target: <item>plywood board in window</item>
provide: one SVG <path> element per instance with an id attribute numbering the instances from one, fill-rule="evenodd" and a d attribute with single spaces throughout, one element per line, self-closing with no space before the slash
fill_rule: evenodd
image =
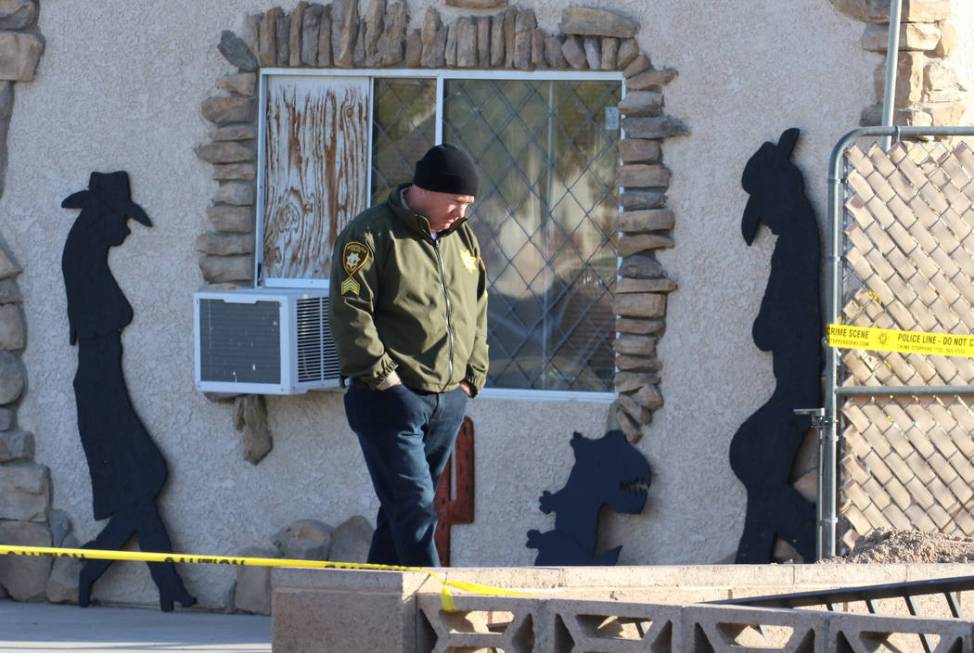
<path id="1" fill-rule="evenodd" d="M 268 279 L 328 279 L 333 244 L 337 235 L 350 219 L 367 207 L 369 158 L 369 83 L 367 78 L 320 79 L 297 77 L 273 77 L 268 80 L 266 111 L 263 234 L 263 278 Z"/>

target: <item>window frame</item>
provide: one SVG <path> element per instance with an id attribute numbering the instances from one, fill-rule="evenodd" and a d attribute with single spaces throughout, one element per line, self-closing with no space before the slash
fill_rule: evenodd
<path id="1" fill-rule="evenodd" d="M 622 99 L 626 94 L 625 77 L 621 71 L 556 71 L 546 70 L 524 71 L 512 69 L 501 70 L 406 68 L 300 68 L 261 67 L 258 76 L 258 112 L 254 266 L 254 280 L 260 280 L 260 272 L 263 261 L 263 231 L 266 116 L 266 88 L 269 77 L 316 77 L 325 79 L 339 77 L 364 77 L 369 79 L 368 180 L 367 199 L 371 207 L 372 185 L 372 151 L 374 82 L 376 78 L 419 78 L 436 80 L 436 107 L 435 144 L 442 144 L 443 128 L 443 104 L 445 81 L 451 79 L 479 80 L 572 81 L 616 81 L 620 83 Z M 590 403 L 608 404 L 615 400 L 616 392 L 506 388 L 484 388 L 479 395 L 484 398 L 539 401 L 582 401 Z M 330 280 L 308 279 L 275 279 L 261 281 L 260 286 L 268 288 L 329 288 Z M 625 132 L 620 123 L 620 140 L 625 139 Z M 622 260 L 617 256 L 617 270 Z"/>

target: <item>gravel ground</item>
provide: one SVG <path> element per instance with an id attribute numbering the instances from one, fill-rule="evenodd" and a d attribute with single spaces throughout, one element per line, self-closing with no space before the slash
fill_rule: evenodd
<path id="1" fill-rule="evenodd" d="M 890 530 L 876 529 L 858 540 L 852 550 L 846 556 L 828 559 L 820 562 L 833 564 L 854 563 L 967 563 L 974 562 L 974 538 L 966 537 L 953 537 L 938 533 L 927 533 L 909 530 Z"/>

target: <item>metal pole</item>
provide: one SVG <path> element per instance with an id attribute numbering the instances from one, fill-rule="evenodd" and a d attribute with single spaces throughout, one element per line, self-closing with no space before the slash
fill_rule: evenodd
<path id="1" fill-rule="evenodd" d="M 898 60 L 902 0 L 890 0 L 890 10 L 888 32 L 887 55 L 882 120 L 882 126 L 887 127 L 892 126 L 895 106 L 896 79 Z M 889 150 L 891 143 L 891 137 L 885 136 L 881 141 L 882 150 Z"/>
<path id="2" fill-rule="evenodd" d="M 820 486 L 819 553 L 820 558 L 834 557 L 836 553 L 837 487 L 837 437 L 838 403 L 835 391 L 840 361 L 839 351 L 827 346 L 827 342 L 823 340 L 827 367 L 824 427 L 821 438 L 819 482 Z M 846 149 L 856 138 L 858 132 L 851 132 L 841 139 L 832 152 L 829 166 L 828 187 L 828 223 L 831 228 L 827 272 L 826 318 L 828 323 L 838 322 L 841 303 L 841 292 L 842 226 L 843 204 L 842 187 L 843 179 L 842 168 Z"/>
<path id="3" fill-rule="evenodd" d="M 824 419 L 825 408 L 816 408 L 812 409 L 794 409 L 795 415 L 806 416 L 810 418 L 811 427 L 817 432 L 819 462 L 826 459 L 824 446 L 828 427 L 828 421 Z M 824 499 L 823 464 L 818 464 L 817 469 L 816 506 L 817 540 L 816 545 L 816 558 L 821 560 L 824 556 L 823 546 L 824 538 L 820 536 L 821 526 L 824 522 L 824 509 L 825 503 Z"/>

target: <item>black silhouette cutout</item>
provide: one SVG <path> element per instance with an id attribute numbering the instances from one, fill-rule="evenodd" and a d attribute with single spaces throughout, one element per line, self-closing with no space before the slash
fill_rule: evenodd
<path id="1" fill-rule="evenodd" d="M 527 547 L 539 550 L 535 560 L 535 565 L 615 565 L 622 546 L 596 554 L 599 513 L 604 505 L 619 513 L 637 514 L 643 511 L 647 497 L 647 486 L 651 483 L 652 469 L 642 453 L 632 446 L 621 431 L 612 430 L 599 439 L 588 439 L 575 431 L 571 441 L 576 461 L 563 489 L 553 494 L 545 490 L 540 498 L 540 509 L 547 514 L 555 511 L 555 529 L 544 533 L 534 530 L 528 532 Z"/>
<path id="2" fill-rule="evenodd" d="M 131 201 L 127 172 L 93 173 L 87 190 L 72 194 L 61 203 L 63 208 L 82 209 L 68 235 L 61 261 L 67 296 L 71 344 L 78 344 L 79 359 L 74 385 L 78 414 L 78 426 L 92 482 L 94 519 L 110 519 L 102 531 L 86 548 L 118 550 L 135 534 L 143 551 L 172 552 L 171 542 L 155 502 L 168 476 L 166 461 L 132 406 L 123 374 L 121 332 L 133 319 L 132 309 L 107 265 L 109 248 L 121 245 L 130 232 L 126 222 L 130 217 L 149 227 L 151 222 L 143 209 Z M 174 600 L 187 607 L 195 603 L 172 563 L 148 563 L 152 578 L 158 587 L 162 611 L 172 611 Z M 86 560 L 79 579 L 79 605 L 88 606 L 93 585 L 112 563 L 106 560 Z"/>
<path id="3" fill-rule="evenodd" d="M 737 563 L 769 563 L 777 536 L 790 543 L 807 563 L 815 559 L 815 507 L 792 487 L 789 481 L 791 468 L 806 431 L 810 426 L 809 418 L 796 416 L 793 410 L 821 406 L 820 377 L 823 365 L 819 283 L 821 248 L 817 222 L 805 189 L 802 172 L 790 159 L 800 132 L 791 128 L 782 134 L 777 145 L 766 141 L 746 164 L 741 186 L 751 195 L 743 214 L 742 231 L 746 244 L 751 245 L 761 222 L 778 237 L 772 256 L 769 282 L 751 333 L 759 350 L 772 352 L 776 388 L 771 398 L 741 425 L 730 444 L 730 465 L 747 490 L 747 508 L 744 528 L 736 558 Z"/>

